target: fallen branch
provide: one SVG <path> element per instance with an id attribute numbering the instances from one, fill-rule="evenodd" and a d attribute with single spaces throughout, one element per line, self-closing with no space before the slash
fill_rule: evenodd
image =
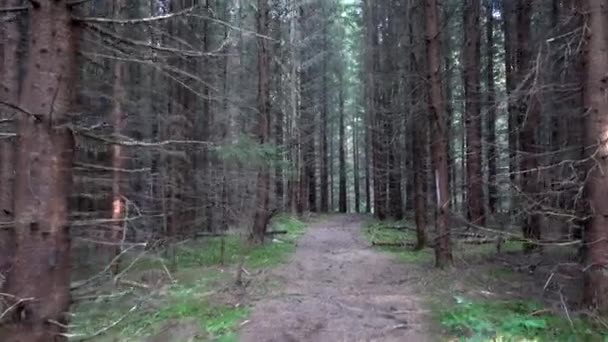
<path id="1" fill-rule="evenodd" d="M 267 235 L 283 235 L 288 234 L 288 231 L 284 230 L 280 230 L 276 231 L 268 231 L 264 234 Z"/>

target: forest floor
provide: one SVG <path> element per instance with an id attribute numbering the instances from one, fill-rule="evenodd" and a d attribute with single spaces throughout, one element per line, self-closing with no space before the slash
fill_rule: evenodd
<path id="1" fill-rule="evenodd" d="M 285 284 L 281 292 L 257 304 L 252 315 L 241 331 L 240 338 L 241 342 L 286 341 L 429 341 L 428 311 L 422 308 L 422 300 L 411 285 L 414 275 L 407 263 L 400 262 L 390 254 L 375 250 L 365 241 L 362 232 L 366 217 L 355 215 L 336 215 L 312 224 L 299 242 L 295 255 L 288 264 L 276 270 L 276 274 Z"/>

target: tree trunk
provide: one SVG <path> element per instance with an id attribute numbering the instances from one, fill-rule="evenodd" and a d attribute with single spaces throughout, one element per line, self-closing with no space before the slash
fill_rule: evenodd
<path id="1" fill-rule="evenodd" d="M 353 152 L 353 164 L 354 198 L 355 212 L 359 214 L 361 210 L 360 205 L 360 173 L 359 168 L 360 158 L 359 139 L 359 135 L 357 122 L 355 119 L 352 127 L 353 137 L 352 136 Z"/>
<path id="2" fill-rule="evenodd" d="M 344 98 L 344 88 L 342 71 L 339 71 L 339 96 L 338 100 L 339 110 L 339 211 L 343 213 L 347 212 L 347 196 L 346 163 L 345 121 Z"/>
<path id="3" fill-rule="evenodd" d="M 536 132 L 540 119 L 540 105 L 536 94 L 518 96 L 518 116 L 519 138 L 522 154 L 520 165 L 522 171 L 521 180 L 521 186 L 522 192 L 532 203 L 526 206 L 528 211 L 523 223 L 522 230 L 525 239 L 539 240 L 541 236 L 541 219 L 538 209 L 537 200 L 539 189 L 538 163 L 536 155 L 538 152 L 536 144 Z M 530 83 L 525 80 L 531 71 L 531 57 L 530 34 L 532 3 L 526 0 L 519 0 L 516 7 L 517 19 L 517 82 L 522 89 L 527 89 L 526 85 Z M 539 245 L 529 244 L 524 244 L 524 250 L 529 251 L 536 249 Z"/>
<path id="4" fill-rule="evenodd" d="M 516 108 L 514 98 L 514 92 L 516 85 L 515 77 L 516 75 L 516 61 L 514 51 L 516 41 L 513 33 L 514 29 L 513 21 L 514 3 L 513 1 L 502 0 L 502 24 L 504 40 L 506 93 L 507 97 L 508 133 L 509 171 L 509 177 L 512 187 L 516 186 L 518 166 L 517 161 L 518 139 L 518 129 Z M 510 210 L 514 209 L 514 199 L 511 195 L 510 202 Z M 514 190 L 509 192 L 513 194 Z"/>
<path id="5" fill-rule="evenodd" d="M 322 61 L 321 78 L 322 76 L 322 91 L 321 98 L 322 106 L 321 111 L 320 134 L 320 207 L 320 212 L 328 212 L 329 208 L 329 190 L 328 186 L 329 181 L 328 168 L 328 144 L 327 140 L 328 118 L 328 99 L 327 70 L 327 57 L 324 57 Z M 322 41 L 323 39 L 322 47 L 325 54 L 329 53 L 327 41 L 328 37 L 327 22 L 327 15 L 323 15 L 323 20 Z M 326 5 L 321 5 L 324 12 Z"/>
<path id="6" fill-rule="evenodd" d="M 121 250 L 120 242 L 124 233 L 122 220 L 124 219 L 126 208 L 126 204 L 121 189 L 121 174 L 124 167 L 124 159 L 122 146 L 118 144 L 111 145 L 112 165 L 112 220 L 110 236 L 110 240 L 113 244 L 110 259 L 113 263 L 111 270 L 116 275 L 119 270 L 119 261 L 116 257 L 120 254 Z M 110 114 L 110 121 L 112 124 L 115 136 L 120 136 L 125 126 L 124 122 L 123 103 L 126 99 L 126 91 L 123 86 L 126 80 L 127 67 L 123 61 L 115 60 L 113 63 L 113 105 Z M 123 0 L 114 0 L 114 17 L 121 18 L 124 5 Z M 115 28 L 117 35 L 122 33 L 119 24 Z"/>
<path id="7" fill-rule="evenodd" d="M 0 101 L 16 105 L 19 100 L 20 79 L 19 74 L 19 29 L 17 20 L 4 20 L 0 25 L 0 72 L 3 76 L 0 80 Z M 8 136 L 0 138 L 0 223 L 9 225 L 13 220 L 14 209 L 13 205 L 14 159 L 14 139 Z M 11 267 L 12 258 L 14 251 L 14 227 L 0 228 L 0 279 L 6 277 Z M 0 119 L 10 121 L 2 124 L 2 133 L 14 133 L 14 125 L 12 120 L 22 114 L 15 111 L 5 105 L 0 104 Z M 21 2 L 17 0 L 8 1 L 7 6 L 17 6 Z M 0 280 L 0 292 L 4 292 L 3 287 L 4 281 Z"/>
<path id="8" fill-rule="evenodd" d="M 74 101 L 76 55 L 79 29 L 73 25 L 68 1 L 40 1 L 29 10 L 30 15 L 26 72 L 19 104 L 25 113 L 19 114 L 16 169 L 21 171 L 16 174 L 14 190 L 16 249 L 13 269 L 7 280 L 7 292 L 21 300 L 10 312 L 2 341 L 13 342 L 43 342 L 68 340 L 58 334 L 67 332 L 62 326 L 67 325 L 70 300 L 70 244 L 68 208 L 68 197 L 71 193 L 74 140 L 70 129 L 64 126 L 71 121 L 71 107 Z M 48 324 L 51 319 L 61 324 Z"/>
<path id="9" fill-rule="evenodd" d="M 268 142 L 270 127 L 270 108 L 269 75 L 270 69 L 269 62 L 270 58 L 269 54 L 268 39 L 257 39 L 258 75 L 258 92 L 257 96 L 258 116 L 258 141 L 261 147 Z M 257 203 L 251 237 L 251 240 L 257 243 L 263 243 L 269 219 L 269 202 L 270 172 L 266 161 L 261 161 L 257 178 L 257 182 L 256 201 Z M 258 8 L 257 19 L 257 33 L 267 37 L 269 25 L 269 9 L 268 0 L 258 0 L 257 4 Z"/>
<path id="10" fill-rule="evenodd" d="M 437 0 L 425 0 L 425 22 L 427 45 L 427 61 L 428 77 L 430 88 L 430 103 L 429 110 L 432 124 L 431 128 L 433 133 L 431 145 L 432 149 L 431 153 L 433 162 L 436 193 L 437 216 L 436 225 L 437 236 L 435 246 L 435 267 L 444 268 L 452 265 L 452 257 L 449 221 L 450 207 L 447 156 L 447 150 L 444 96 L 441 75 L 441 50 L 439 36 L 439 20 Z"/>
<path id="11" fill-rule="evenodd" d="M 487 151 L 488 165 L 488 208 L 491 214 L 496 213 L 497 207 L 497 182 L 496 178 L 497 162 L 498 157 L 496 143 L 496 101 L 494 71 L 494 4 L 494 0 L 486 0 L 486 45 L 487 67 L 487 104 L 488 108 L 487 117 L 487 137 L 488 147 Z"/>
<path id="12" fill-rule="evenodd" d="M 480 0 L 466 0 L 465 16 L 464 20 L 465 24 L 463 63 L 464 67 L 465 111 L 465 117 L 467 150 L 466 157 L 468 218 L 475 224 L 485 225 L 483 193 L 483 180 L 481 162 L 482 155 L 481 146 L 481 128 L 480 95 L 480 34 L 479 30 Z"/>
<path id="13" fill-rule="evenodd" d="M 596 307 L 603 314 L 608 313 L 608 219 L 606 215 L 608 211 L 608 203 L 605 198 L 608 191 L 608 175 L 605 171 L 608 167 L 608 161 L 605 157 L 608 153 L 608 147 L 606 139 L 608 128 L 608 98 L 606 94 L 608 87 L 608 20 L 608 4 L 602 0 L 585 0 L 583 11 L 585 18 L 585 30 L 586 48 L 584 52 L 584 65 L 585 73 L 583 86 L 586 126 L 586 146 L 593 147 L 589 152 L 589 157 L 595 156 L 588 164 L 588 176 L 585 191 L 591 215 L 587 222 L 585 234 L 585 240 L 587 244 L 585 282 L 585 302 L 589 305 Z"/>

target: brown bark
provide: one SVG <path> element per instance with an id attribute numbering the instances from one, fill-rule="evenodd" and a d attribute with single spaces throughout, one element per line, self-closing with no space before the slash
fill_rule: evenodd
<path id="1" fill-rule="evenodd" d="M 0 75 L 4 75 L 0 80 L 0 101 L 17 105 L 18 101 L 20 84 L 19 79 L 19 29 L 17 20 L 5 20 L 0 25 Z M 13 204 L 14 160 L 14 139 L 10 137 L 1 137 L 0 142 L 0 222 L 5 224 L 13 221 L 13 215 L 14 211 Z M 14 251 L 14 227 L 0 228 L 0 279 L 6 277 L 11 268 L 11 261 Z M 20 114 L 0 103 L 0 119 L 9 120 Z M 2 123 L 2 133 L 9 133 L 14 131 L 14 126 L 12 122 Z M 7 6 L 17 6 L 20 1 L 8 1 Z M 0 283 L 0 292 L 4 289 Z"/>
<path id="2" fill-rule="evenodd" d="M 339 71 L 339 97 L 338 101 L 339 109 L 339 176 L 339 211 L 343 213 L 347 212 L 347 191 L 346 168 L 346 153 L 345 121 L 344 98 L 344 93 L 343 88 L 344 88 L 342 71 Z"/>
<path id="3" fill-rule="evenodd" d="M 426 118 L 426 105 L 428 94 L 428 89 L 425 84 L 421 84 L 420 82 L 410 81 L 411 106 L 413 116 L 411 122 L 413 138 L 411 139 L 412 145 L 412 155 L 414 198 L 414 203 L 415 217 L 417 241 L 415 249 L 423 249 L 427 243 L 426 228 L 427 230 L 427 167 L 426 163 L 427 159 L 426 153 L 429 142 L 428 135 L 428 121 Z M 424 30 L 422 27 L 422 20 L 423 10 L 422 6 L 415 6 L 411 10 L 409 29 L 410 35 L 410 45 L 415 47 L 410 54 L 410 72 L 415 73 L 425 69 Z"/>
<path id="4" fill-rule="evenodd" d="M 607 138 L 608 124 L 608 98 L 605 94 L 608 90 L 608 25 L 608 4 L 602 0 L 584 0 L 583 11 L 585 18 L 585 32 L 586 48 L 584 52 L 584 68 L 585 72 L 583 88 L 584 104 L 586 111 L 586 146 L 595 147 L 588 152 L 595 157 L 588 164 L 588 180 L 585 186 L 586 197 L 590 210 L 590 217 L 586 225 L 585 240 L 587 244 L 585 282 L 585 302 L 589 305 L 596 307 L 601 313 L 608 314 L 608 226 L 606 193 L 608 193 L 608 175 L 605 171 L 608 166 L 608 146 Z"/>
<path id="5" fill-rule="evenodd" d="M 496 103 L 494 65 L 494 59 L 495 55 L 494 50 L 494 0 L 486 0 L 486 45 L 487 67 L 487 104 L 488 108 L 487 117 L 487 137 L 488 147 L 487 151 L 488 165 L 488 208 L 491 214 L 495 213 L 497 209 L 497 182 L 496 180 L 497 166 L 496 129 Z"/>
<path id="6" fill-rule="evenodd" d="M 451 240 L 449 223 L 450 203 L 447 157 L 447 148 L 445 120 L 445 107 L 441 74 L 441 50 L 439 36 L 439 20 L 437 0 L 425 0 L 425 22 L 427 45 L 427 65 L 430 90 L 430 104 L 429 109 L 432 125 L 431 124 L 432 135 L 431 150 L 436 188 L 437 214 L 436 226 L 437 236 L 435 246 L 435 261 L 436 267 L 443 268 L 451 266 L 452 262 Z"/>
<path id="7" fill-rule="evenodd" d="M 539 190 L 538 163 L 536 155 L 538 152 L 536 142 L 536 133 L 540 120 L 540 106 L 537 96 L 532 89 L 530 94 L 518 96 L 518 118 L 520 147 L 523 154 L 520 161 L 520 167 L 522 171 L 521 180 L 521 189 L 523 193 L 532 203 L 526 206 L 528 211 L 522 227 L 524 237 L 528 239 L 539 240 L 541 236 L 541 218 L 538 212 L 537 198 Z M 526 77 L 531 73 L 535 72 L 531 67 L 531 57 L 530 34 L 532 2 L 525 0 L 519 0 L 516 7 L 517 21 L 517 82 L 522 89 L 527 89 Z M 527 251 L 536 249 L 539 245 L 525 244 L 523 248 Z"/>
<path id="8" fill-rule="evenodd" d="M 361 196 L 360 191 L 360 171 L 359 167 L 360 161 L 359 135 L 359 130 L 358 125 L 354 124 L 352 129 L 353 135 L 352 139 L 353 149 L 353 175 L 354 197 L 354 204 L 356 213 L 360 213 L 361 210 L 360 205 Z"/>
<path id="9" fill-rule="evenodd" d="M 40 1 L 28 11 L 30 16 L 26 73 L 19 103 L 21 108 L 28 113 L 19 115 L 16 167 L 20 172 L 16 174 L 14 190 L 16 249 L 13 269 L 7 281 L 7 292 L 23 301 L 10 312 L 4 334 L 0 340 L 10 342 L 36 342 L 63 341 L 67 339 L 57 334 L 66 332 L 59 324 L 49 324 L 51 320 L 67 325 L 70 300 L 70 244 L 68 210 L 68 196 L 71 190 L 74 141 L 71 131 L 64 126 L 70 121 L 70 110 L 74 99 L 77 41 L 78 28 L 73 26 L 68 1 Z"/>
<path id="10" fill-rule="evenodd" d="M 258 140 L 261 145 L 268 143 L 270 127 L 270 104 L 269 81 L 269 43 L 267 39 L 258 39 L 257 43 L 258 67 L 258 92 L 257 96 L 258 116 Z M 257 204 L 251 236 L 251 240 L 257 243 L 263 243 L 270 215 L 269 208 L 269 199 L 270 173 L 265 161 L 262 161 L 258 172 L 257 183 L 256 197 Z M 258 0 L 257 29 L 258 33 L 265 36 L 268 34 L 269 18 L 269 7 L 268 0 Z"/>
<path id="11" fill-rule="evenodd" d="M 483 194 L 483 181 L 481 163 L 482 154 L 481 149 L 480 74 L 480 34 L 479 30 L 480 0 L 466 0 L 466 6 L 464 10 L 465 16 L 464 20 L 465 24 L 463 63 L 464 67 L 465 111 L 466 139 L 466 153 L 467 195 L 468 217 L 474 224 L 485 225 L 485 220 Z"/>

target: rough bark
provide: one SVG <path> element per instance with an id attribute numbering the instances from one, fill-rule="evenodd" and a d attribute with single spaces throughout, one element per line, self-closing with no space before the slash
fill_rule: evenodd
<path id="1" fill-rule="evenodd" d="M 0 75 L 4 75 L 0 80 L 0 101 L 12 104 L 18 104 L 20 84 L 19 75 L 19 28 L 16 20 L 5 20 L 0 25 Z M 14 158 L 14 139 L 9 136 L 0 138 L 0 223 L 5 224 L 13 221 L 13 215 L 14 211 L 13 204 Z M 2 279 L 6 277 L 11 268 L 11 261 L 14 250 L 14 227 L 0 228 L 0 291 L 3 292 Z M 0 104 L 0 120 L 12 120 L 2 124 L 2 133 L 14 132 L 14 125 L 12 121 L 18 115 L 22 115 L 7 107 L 5 104 Z M 17 6 L 21 1 L 7 1 L 7 6 Z"/>
<path id="2" fill-rule="evenodd" d="M 71 192 L 74 140 L 71 131 L 64 126 L 71 120 L 71 107 L 74 101 L 77 41 L 78 27 L 73 26 L 68 1 L 40 1 L 29 10 L 29 25 L 27 67 L 19 104 L 24 113 L 19 116 L 16 155 L 16 169 L 20 170 L 15 177 L 14 194 L 16 249 L 13 269 L 7 280 L 7 292 L 19 299 L 25 299 L 8 313 L 8 322 L 0 340 L 10 342 L 42 342 L 67 340 L 60 335 L 66 331 L 60 324 L 48 324 L 51 319 L 66 326 L 70 300 L 70 243 L 68 209 L 68 196 Z"/>
<path id="3" fill-rule="evenodd" d="M 466 0 L 465 15 L 464 19 L 465 25 L 463 62 L 464 70 L 465 108 L 466 142 L 467 205 L 468 217 L 473 224 L 485 225 L 482 166 L 481 137 L 480 86 L 480 34 L 479 30 L 480 0 Z"/>
<path id="4" fill-rule="evenodd" d="M 268 143 L 270 127 L 270 105 L 269 78 L 270 68 L 269 43 L 267 39 L 257 39 L 258 74 L 258 90 L 257 97 L 258 121 L 257 125 L 258 141 L 261 146 Z M 270 215 L 269 208 L 270 174 L 269 168 L 266 161 L 261 161 L 259 167 L 257 179 L 256 202 L 257 203 L 251 237 L 251 240 L 257 243 L 263 243 Z M 257 32 L 265 37 L 268 33 L 269 23 L 269 7 L 268 0 L 258 0 L 257 4 L 258 8 L 257 19 Z"/>
<path id="5" fill-rule="evenodd" d="M 592 147 L 588 153 L 595 156 L 588 164 L 588 180 L 585 186 L 586 197 L 590 210 L 590 217 L 587 222 L 585 234 L 585 239 L 587 246 L 585 273 L 585 302 L 589 305 L 596 307 L 601 313 L 608 314 L 608 219 L 606 215 L 608 211 L 608 203 L 605 198 L 608 191 L 608 175 L 605 171 L 608 166 L 608 144 L 607 140 L 608 122 L 608 98 L 606 94 L 608 90 L 608 25 L 608 4 L 602 0 L 585 0 L 583 10 L 585 22 L 585 32 L 586 48 L 584 52 L 584 68 L 585 72 L 583 88 L 586 119 L 586 146 Z"/>
<path id="6" fill-rule="evenodd" d="M 538 163 L 536 155 L 539 151 L 536 143 L 536 133 L 540 120 L 540 106 L 537 96 L 532 89 L 530 94 L 519 94 L 518 99 L 518 114 L 519 138 L 522 154 L 520 161 L 521 175 L 521 191 L 531 203 L 526 206 L 527 212 L 522 227 L 524 238 L 532 240 L 539 240 L 541 236 L 541 218 L 538 212 L 537 200 L 539 189 Z M 532 69 L 531 56 L 530 33 L 532 6 L 531 2 L 524 0 L 519 0 L 516 8 L 517 30 L 517 84 L 525 90 L 530 81 L 526 81 L 528 74 L 536 72 Z M 525 244 L 524 249 L 528 251 L 536 249 L 539 245 Z"/>
<path id="7" fill-rule="evenodd" d="M 447 157 L 447 145 L 445 121 L 445 107 L 441 74 L 441 50 L 439 36 L 439 20 L 437 0 L 425 0 L 425 24 L 427 44 L 427 51 L 426 51 L 430 99 L 429 111 L 432 123 L 431 127 L 432 133 L 431 150 L 436 188 L 436 197 L 437 213 L 436 226 L 437 236 L 435 246 L 435 261 L 436 267 L 443 268 L 451 266 L 452 262 L 451 240 L 449 223 L 450 203 Z"/>
<path id="8" fill-rule="evenodd" d="M 497 209 L 497 200 L 498 196 L 496 175 L 497 171 L 497 159 L 498 157 L 496 143 L 496 103 L 494 65 L 494 59 L 495 55 L 494 48 L 494 0 L 486 0 L 486 48 L 487 68 L 486 72 L 487 78 L 487 132 L 487 140 L 488 146 L 487 150 L 488 166 L 488 208 L 491 214 L 495 213 Z"/>
<path id="9" fill-rule="evenodd" d="M 344 98 L 344 93 L 343 88 L 344 88 L 342 71 L 340 71 L 339 80 L 339 94 L 338 98 L 339 114 L 339 190 L 339 211 L 344 213 L 347 212 L 347 196 L 346 151 L 345 121 Z"/>
<path id="10" fill-rule="evenodd" d="M 517 133 L 518 129 L 517 120 L 517 115 L 514 97 L 514 92 L 516 84 L 515 78 L 516 76 L 516 61 L 514 51 L 516 41 L 516 37 L 513 32 L 514 28 L 513 18 L 514 16 L 514 2 L 502 0 L 502 27 L 504 39 L 504 47 L 505 75 L 507 102 L 508 124 L 509 167 L 509 178 L 512 185 L 516 185 L 518 165 L 517 162 L 518 138 Z M 513 199 L 511 198 L 510 208 L 514 207 Z"/>

